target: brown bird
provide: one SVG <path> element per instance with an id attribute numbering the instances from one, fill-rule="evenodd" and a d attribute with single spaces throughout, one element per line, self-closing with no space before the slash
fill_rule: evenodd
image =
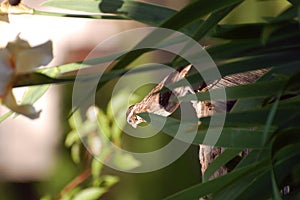
<path id="1" fill-rule="evenodd" d="M 126 120 L 132 127 L 136 128 L 138 124 L 146 121 L 136 114 L 145 112 L 152 113 L 163 116 L 168 116 L 172 114 L 178 107 L 180 103 L 179 101 L 169 101 L 177 97 L 185 96 L 189 92 L 194 93 L 193 89 L 189 86 L 184 86 L 176 88 L 171 91 L 164 92 L 162 93 L 158 93 L 163 87 L 170 84 L 178 81 L 186 77 L 192 66 L 193 65 L 189 65 L 185 67 L 182 67 L 171 73 L 162 80 L 157 86 L 153 88 L 145 98 L 140 102 L 130 106 L 126 113 Z"/>

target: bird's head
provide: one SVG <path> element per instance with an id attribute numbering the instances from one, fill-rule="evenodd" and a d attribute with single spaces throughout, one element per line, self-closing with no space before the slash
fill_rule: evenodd
<path id="1" fill-rule="evenodd" d="M 141 122 L 145 122 L 145 120 L 139 116 L 137 115 L 136 114 L 136 105 L 131 105 L 128 109 L 126 113 L 126 117 L 127 123 L 128 123 L 134 128 L 136 128 L 138 124 L 143 123 Z"/>

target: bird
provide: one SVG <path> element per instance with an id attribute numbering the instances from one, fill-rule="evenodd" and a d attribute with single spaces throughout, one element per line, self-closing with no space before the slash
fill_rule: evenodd
<path id="1" fill-rule="evenodd" d="M 143 118 L 137 115 L 137 114 L 145 112 L 151 113 L 166 117 L 170 115 L 177 109 L 180 104 L 180 101 L 174 101 L 174 98 L 184 96 L 189 93 L 194 93 L 193 89 L 187 85 L 163 92 L 158 92 L 166 86 L 172 83 L 176 82 L 185 78 L 192 67 L 192 64 L 179 68 L 168 75 L 157 85 L 145 96 L 143 100 L 129 107 L 126 113 L 126 120 L 128 124 L 130 124 L 133 128 L 137 128 L 138 125 L 143 122 L 147 122 Z"/>

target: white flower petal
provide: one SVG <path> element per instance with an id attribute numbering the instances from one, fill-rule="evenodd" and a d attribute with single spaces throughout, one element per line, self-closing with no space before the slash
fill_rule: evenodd
<path id="1" fill-rule="evenodd" d="M 27 41 L 20 38 L 18 34 L 17 37 L 12 41 L 8 42 L 6 48 L 12 55 L 16 55 L 31 48 L 30 44 Z"/>
<path id="2" fill-rule="evenodd" d="M 35 119 L 39 117 L 41 111 L 36 111 L 34 107 L 33 106 L 29 104 L 23 105 L 19 105 L 17 104 L 14 96 L 12 91 L 10 90 L 5 97 L 4 102 L 5 105 L 10 109 L 15 112 L 19 114 L 21 114 L 31 119 Z"/>
<path id="3" fill-rule="evenodd" d="M 53 58 L 52 49 L 52 43 L 51 41 L 47 41 L 47 42 L 38 46 L 29 48 L 18 53 L 15 58 L 16 74 L 24 73 L 32 71 L 35 68 L 43 65 L 47 65 Z"/>
<path id="4" fill-rule="evenodd" d="M 34 107 L 30 104 L 22 105 L 18 105 L 12 91 L 13 84 L 17 79 L 19 74 L 30 72 L 34 68 L 39 66 L 48 64 L 53 58 L 52 51 L 52 41 L 47 41 L 46 43 L 39 45 L 35 47 L 31 47 L 27 41 L 23 40 L 18 36 L 13 42 L 9 42 L 4 49 L 0 49 L 0 98 L 1 102 L 13 111 L 19 114 L 21 114 L 32 119 L 35 119 L 39 117 L 41 111 L 36 111 Z"/>

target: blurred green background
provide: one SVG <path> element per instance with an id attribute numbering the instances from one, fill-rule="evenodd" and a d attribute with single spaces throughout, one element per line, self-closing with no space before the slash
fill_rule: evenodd
<path id="1" fill-rule="evenodd" d="M 162 199 L 190 186 L 192 186 L 201 181 L 200 166 L 198 158 L 198 146 L 193 145 L 177 160 L 170 165 L 162 169 L 152 172 L 141 174 L 132 174 L 119 172 L 104 166 L 102 173 L 114 175 L 119 177 L 119 182 L 110 189 L 101 199 L 118 200 L 130 199 L 131 200 L 151 200 Z M 3 180 L 0 183 L 0 199 L 9 200 L 22 199 L 26 200 L 37 199 L 41 196 L 48 194 L 52 196 L 57 195 L 62 188 L 77 175 L 81 172 L 83 166 L 74 164 L 70 157 L 70 150 L 65 147 L 64 142 L 64 137 L 61 137 L 56 160 L 53 170 L 48 178 L 44 180 L 28 182 L 14 182 Z M 221 23 L 252 23 L 264 21 L 260 16 L 273 16 L 283 9 L 287 5 L 286 1 L 260 1 L 250 0 L 245 2 L 241 5 L 225 19 Z M 62 99 L 57 112 L 61 112 L 60 116 L 61 130 L 65 134 L 71 130 L 68 124 L 68 115 L 71 108 L 72 84 L 59 86 L 62 95 Z M 171 138 L 163 134 L 159 134 L 152 138 L 144 139 L 141 141 L 126 135 L 123 136 L 122 140 L 123 146 L 133 146 L 138 151 L 145 151 L 149 147 L 167 143 Z M 105 109 L 110 97 L 110 94 L 113 84 L 111 83 L 104 88 L 104 91 L 99 91 L 98 95 L 101 95 L 101 102 L 99 102 L 99 107 Z M 181 8 L 189 2 L 182 1 L 173 2 L 170 4 L 178 9 Z M 145 88 L 140 94 L 140 99 L 148 92 L 150 88 Z M 172 1 L 164 1 L 166 7 Z M 146 56 L 145 61 L 152 60 Z M 155 3 L 162 3 L 158 1 Z"/>

